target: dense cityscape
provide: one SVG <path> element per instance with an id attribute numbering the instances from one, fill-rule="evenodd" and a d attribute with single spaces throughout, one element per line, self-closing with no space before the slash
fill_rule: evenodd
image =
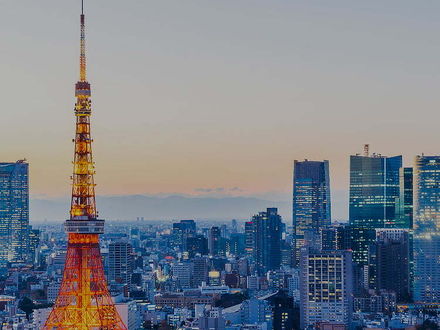
<path id="1" fill-rule="evenodd" d="M 274 205 L 254 210 L 247 219 L 228 219 L 224 221 L 210 221 L 202 219 L 181 219 L 157 221 L 144 220 L 149 214 L 141 214 L 134 220 L 109 221 L 99 218 L 95 198 L 94 163 L 92 158 L 91 115 L 91 87 L 86 75 L 85 15 L 83 7 L 80 18 L 80 75 L 75 87 L 75 134 L 70 213 L 64 223 L 33 223 L 29 205 L 31 180 L 28 161 L 0 162 L 0 329 L 67 329 L 138 330 L 142 329 L 175 330 L 272 330 L 306 329 L 329 330 L 386 329 L 438 329 L 440 324 L 440 155 L 416 155 L 411 167 L 404 166 L 402 155 L 390 156 L 370 152 L 370 146 L 365 143 L 362 154 L 350 155 L 348 220 L 333 222 L 332 213 L 330 162 L 326 160 L 295 160 L 292 169 L 292 222 L 284 220 Z"/>
<path id="2" fill-rule="evenodd" d="M 285 223 L 274 207 L 256 211 L 246 222 L 233 220 L 223 223 L 189 220 L 154 222 L 146 221 L 140 216 L 135 222 L 109 222 L 101 239 L 101 251 L 110 293 L 127 329 L 313 329 L 384 328 L 397 329 L 436 326 L 440 292 L 440 271 L 438 259 L 440 244 L 438 229 L 440 182 L 440 156 L 417 155 L 413 167 L 402 167 L 402 156 L 389 157 L 370 153 L 366 144 L 364 154 L 350 156 L 350 194 L 348 223 L 331 223 L 329 161 L 295 161 L 293 171 L 293 225 Z M 23 161 L 0 164 L 2 244 L 1 266 L 1 318 L 4 329 L 39 329 L 43 327 L 60 289 L 66 256 L 67 240 L 61 224 L 29 226 L 28 162 Z"/>

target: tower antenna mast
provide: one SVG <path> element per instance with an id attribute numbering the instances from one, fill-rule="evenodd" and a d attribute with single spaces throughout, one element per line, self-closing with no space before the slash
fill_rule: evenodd
<path id="1" fill-rule="evenodd" d="M 84 1 L 81 0 L 81 8 L 80 65 L 80 78 L 75 87 L 75 93 L 76 101 L 74 110 L 76 119 L 76 129 L 74 141 L 74 153 L 70 217 L 65 223 L 65 229 L 68 235 L 68 245 L 61 287 L 53 308 L 43 328 L 45 330 L 67 329 L 86 330 L 98 329 L 107 330 L 127 330 L 115 306 L 107 286 L 99 243 L 99 235 L 104 233 L 104 219 L 98 219 L 98 213 L 96 209 L 94 176 L 95 172 L 92 154 L 92 144 L 90 119 L 92 114 L 91 99 L 91 88 L 86 79 L 85 24 Z"/>
<path id="2" fill-rule="evenodd" d="M 86 57 L 85 36 L 85 23 L 84 6 L 84 2 L 85 1 L 81 0 L 81 18 L 80 16 L 81 21 L 81 25 L 80 46 L 80 81 L 85 83 L 86 79 Z"/>

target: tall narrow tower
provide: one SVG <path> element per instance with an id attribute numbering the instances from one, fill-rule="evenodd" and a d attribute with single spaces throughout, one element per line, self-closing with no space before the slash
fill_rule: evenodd
<path id="1" fill-rule="evenodd" d="M 81 22 L 80 65 L 80 80 L 76 83 L 75 94 L 77 100 L 75 105 L 76 127 L 74 160 L 72 193 L 70 217 L 65 223 L 65 229 L 68 234 L 68 247 L 62 283 L 55 305 L 46 322 L 44 329 L 95 330 L 120 330 L 127 329 L 117 311 L 109 293 L 103 267 L 99 244 L 99 234 L 104 233 L 104 220 L 98 219 L 95 202 L 94 179 L 94 164 L 92 158 L 92 153 L 90 129 L 91 103 L 90 97 L 91 93 L 90 86 L 86 79 L 85 32 L 85 19 L 82 5 Z"/>

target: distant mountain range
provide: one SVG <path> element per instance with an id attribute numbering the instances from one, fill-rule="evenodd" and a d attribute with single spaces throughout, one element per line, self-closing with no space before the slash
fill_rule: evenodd
<path id="1" fill-rule="evenodd" d="M 277 207 L 285 222 L 290 223 L 291 219 L 291 203 L 286 201 L 272 201 L 251 197 L 193 197 L 177 195 L 167 196 L 125 195 L 123 196 L 98 196 L 97 203 L 101 218 L 109 220 L 134 220 L 138 217 L 142 217 L 146 220 L 166 220 L 189 219 L 221 220 L 240 219 L 249 219 L 252 215 L 269 207 Z M 61 221 L 67 218 L 69 207 L 69 198 L 43 199 L 31 199 L 30 212 L 31 222 L 54 221 Z"/>

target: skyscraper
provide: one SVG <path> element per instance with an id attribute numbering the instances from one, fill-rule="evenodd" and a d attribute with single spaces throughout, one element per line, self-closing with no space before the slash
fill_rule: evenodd
<path id="1" fill-rule="evenodd" d="M 254 256 L 259 272 L 264 273 L 270 270 L 276 269 L 280 267 L 281 259 L 281 239 L 282 233 L 281 226 L 282 222 L 281 217 L 277 212 L 277 208 L 268 208 L 266 212 L 261 212 L 257 215 L 253 216 L 253 221 L 255 224 L 255 241 Z"/>
<path id="2" fill-rule="evenodd" d="M 409 251 L 410 245 L 410 237 L 407 229 L 377 229 L 377 241 L 375 245 L 376 249 L 375 253 L 376 259 L 376 269 L 375 271 L 377 284 L 375 289 L 395 292 L 398 302 L 408 302 L 410 295 L 410 255 Z"/>
<path id="3" fill-rule="evenodd" d="M 314 251 L 308 248 L 302 248 L 301 252 L 300 271 L 301 321 L 301 329 L 315 326 L 318 323 L 322 321 L 340 324 L 350 325 L 352 316 L 353 302 L 353 271 L 351 253 L 350 251 Z"/>
<path id="4" fill-rule="evenodd" d="M 29 254 L 29 186 L 28 169 L 29 165 L 25 161 L 21 160 L 14 163 L 0 163 L 0 267 L 4 267 L 6 262 L 11 261 L 27 261 Z"/>
<path id="5" fill-rule="evenodd" d="M 329 174 L 329 163 L 327 160 L 321 161 L 299 161 L 295 160 L 294 164 L 293 185 L 293 208 L 292 210 L 293 228 L 296 263 L 299 261 L 299 248 L 304 245 L 304 232 L 308 230 L 315 231 L 319 231 L 322 227 L 330 225 L 331 221 L 330 177 Z"/>
<path id="6" fill-rule="evenodd" d="M 246 222 L 245 223 L 245 247 L 246 253 L 249 257 L 254 258 L 255 251 L 256 231 L 256 227 L 254 222 L 252 221 L 248 221 Z"/>
<path id="7" fill-rule="evenodd" d="M 41 233 L 40 230 L 34 229 L 33 230 L 31 226 L 29 226 L 29 261 L 31 261 L 34 263 L 38 263 L 38 258 L 39 254 L 38 252 L 40 241 L 40 237 Z"/>
<path id="8" fill-rule="evenodd" d="M 191 288 L 191 278 L 193 273 L 194 265 L 195 264 L 185 261 L 187 262 L 181 262 L 173 264 L 172 270 L 173 272 L 173 277 L 176 281 L 179 288 L 182 289 L 186 289 Z"/>
<path id="9" fill-rule="evenodd" d="M 396 228 L 411 229 L 413 228 L 413 168 L 409 167 L 401 167 L 399 173 L 399 179 L 400 189 L 398 207 L 398 215 L 396 218 Z"/>
<path id="10" fill-rule="evenodd" d="M 209 249 L 209 253 L 213 256 L 218 256 L 221 250 L 221 232 L 219 227 L 215 226 L 214 226 L 210 228 L 208 241 Z"/>
<path id="11" fill-rule="evenodd" d="M 209 251 L 208 248 L 208 241 L 206 237 L 202 235 L 196 235 L 192 237 L 188 237 L 186 240 L 186 249 L 190 258 L 192 258 L 197 254 L 203 255 L 207 255 Z"/>
<path id="12" fill-rule="evenodd" d="M 414 300 L 420 302 L 436 302 L 440 301 L 440 264 L 438 256 L 440 255 L 440 156 L 426 156 L 422 155 L 415 158 L 414 175 L 414 241 L 413 245 L 414 263 Z"/>
<path id="13" fill-rule="evenodd" d="M 193 237 L 196 233 L 196 224 L 194 220 L 179 220 L 181 221 L 177 223 L 173 223 L 173 228 L 172 232 L 174 244 L 175 246 L 180 248 L 182 252 L 187 249 L 186 244 L 188 236 L 189 237 Z"/>
<path id="14" fill-rule="evenodd" d="M 399 172 L 402 165 L 402 156 L 388 157 L 377 154 L 370 156 L 367 152 L 365 155 L 354 155 L 350 156 L 350 176 L 349 209 L 349 223 L 355 227 L 378 228 L 395 227 L 398 211 L 396 207 L 396 202 L 400 196 L 399 181 Z"/>
<path id="15" fill-rule="evenodd" d="M 114 281 L 121 284 L 131 284 L 131 276 L 133 272 L 134 268 L 134 260 L 133 249 L 131 244 L 127 242 L 120 241 L 110 243 L 109 247 L 108 262 L 108 281 Z"/>
<path id="16" fill-rule="evenodd" d="M 228 242 L 227 251 L 230 255 L 238 256 L 242 256 L 244 254 L 245 250 L 246 237 L 244 233 L 232 233 Z"/>
<path id="17" fill-rule="evenodd" d="M 209 259 L 206 257 L 195 257 L 193 260 L 193 269 L 192 286 L 198 288 L 196 287 L 202 286 L 203 281 L 206 284 L 208 281 L 208 273 L 209 269 L 208 265 Z"/>
<path id="18" fill-rule="evenodd" d="M 354 252 L 352 258 L 355 263 L 362 267 L 368 265 L 369 259 L 369 247 L 376 242 L 376 230 L 373 228 L 356 227 L 349 225 L 340 227 L 339 232 L 341 236 L 340 240 L 344 249 L 350 249 Z"/>
<path id="19" fill-rule="evenodd" d="M 364 289 L 368 288 L 370 280 L 375 280 L 375 278 L 370 279 L 371 249 L 374 245 L 376 241 L 376 229 L 370 228 L 355 227 L 350 225 L 341 225 L 334 227 L 337 233 L 326 233 L 333 229 L 329 228 L 322 230 L 322 237 L 327 239 L 323 240 L 322 246 L 331 249 L 335 247 L 339 250 L 352 250 L 352 259 L 354 267 L 354 277 L 356 281 L 354 288 L 355 293 L 359 293 Z"/>

